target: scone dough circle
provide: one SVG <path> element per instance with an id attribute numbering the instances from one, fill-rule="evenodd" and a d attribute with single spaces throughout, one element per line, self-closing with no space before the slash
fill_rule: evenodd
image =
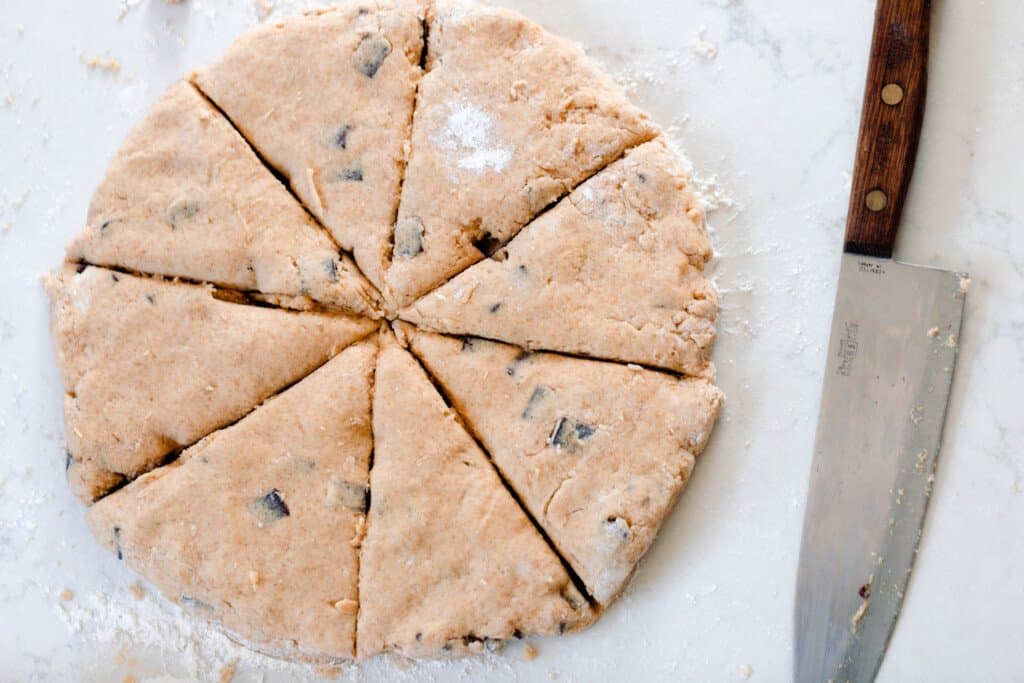
<path id="1" fill-rule="evenodd" d="M 260 26 L 237 40 L 219 61 L 172 85 L 121 145 L 93 197 L 85 227 L 68 246 L 64 265 L 46 278 L 56 355 L 64 387 L 67 477 L 97 539 L 189 614 L 270 655 L 320 663 L 369 658 L 390 651 L 417 658 L 457 657 L 493 650 L 510 639 L 578 631 L 594 622 L 622 592 L 688 482 L 724 400 L 713 382 L 717 292 L 704 273 L 711 254 L 703 210 L 678 159 L 654 123 L 579 48 L 513 12 L 459 0 L 353 0 Z"/>

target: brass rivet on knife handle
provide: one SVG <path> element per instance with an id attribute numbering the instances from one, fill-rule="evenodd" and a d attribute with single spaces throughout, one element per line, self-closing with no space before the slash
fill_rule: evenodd
<path id="1" fill-rule="evenodd" d="M 882 101 L 886 104 L 892 106 L 898 105 L 903 99 L 904 94 L 903 89 L 898 83 L 889 83 L 882 88 L 881 95 Z"/>
<path id="2" fill-rule="evenodd" d="M 924 111 L 927 70 L 930 0 L 878 0 L 858 142 L 844 248 L 846 252 L 881 257 L 891 256 L 914 164 Z"/>
<path id="3" fill-rule="evenodd" d="M 883 210 L 886 208 L 888 200 L 884 191 L 876 189 L 867 194 L 865 200 L 865 204 L 868 209 L 873 212 L 878 212 Z"/>

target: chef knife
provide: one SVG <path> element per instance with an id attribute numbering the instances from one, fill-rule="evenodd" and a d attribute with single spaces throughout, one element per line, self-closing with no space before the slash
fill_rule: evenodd
<path id="1" fill-rule="evenodd" d="M 949 394 L 966 289 L 965 275 L 932 268 L 906 264 L 892 259 L 893 246 L 914 163 L 924 110 L 930 14 L 930 0 L 880 0 L 877 5 L 846 232 L 825 372 L 800 555 L 795 607 L 795 680 L 800 683 L 861 682 L 875 679 L 902 605 L 923 526 Z"/>

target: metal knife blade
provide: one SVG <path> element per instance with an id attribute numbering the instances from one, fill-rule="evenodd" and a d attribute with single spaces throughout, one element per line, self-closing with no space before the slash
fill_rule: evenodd
<path id="1" fill-rule="evenodd" d="M 797 585 L 796 638 L 796 681 L 873 681 L 893 630 L 909 580 L 934 479 L 934 471 L 956 357 L 964 300 L 961 274 L 852 254 L 843 254 L 814 452 Z"/>
<path id="2" fill-rule="evenodd" d="M 924 113 L 931 0 L 878 0 L 841 268 L 813 458 L 797 582 L 794 678 L 799 683 L 867 683 L 875 678 L 901 608 L 922 531 L 951 384 L 965 293 L 960 274 L 896 262 L 891 257 L 913 168 Z"/>

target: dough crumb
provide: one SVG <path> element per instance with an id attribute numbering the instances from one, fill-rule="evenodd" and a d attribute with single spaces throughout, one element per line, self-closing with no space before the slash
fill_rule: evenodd
<path id="1" fill-rule="evenodd" d="M 744 664 L 739 667 L 739 674 L 742 679 L 747 680 L 752 676 L 753 670 L 752 666 L 748 664 Z"/>
<path id="2" fill-rule="evenodd" d="M 538 651 L 534 645 L 528 643 L 525 647 L 523 655 L 525 661 L 531 661 L 535 660 L 538 656 Z"/>
<path id="3" fill-rule="evenodd" d="M 927 335 L 931 338 L 936 338 L 939 334 L 940 330 L 938 326 L 934 326 L 927 331 Z"/>
<path id="4" fill-rule="evenodd" d="M 352 615 L 356 614 L 358 611 L 358 603 L 354 600 L 345 598 L 334 603 L 333 607 L 343 614 Z"/>
<path id="5" fill-rule="evenodd" d="M 115 58 L 107 58 L 95 56 L 88 58 L 83 58 L 83 64 L 90 69 L 100 71 L 105 71 L 114 74 L 118 74 L 121 69 L 121 64 L 119 60 Z"/>
<path id="6" fill-rule="evenodd" d="M 958 292 L 961 296 L 966 294 L 970 287 L 972 281 L 970 277 L 966 276 L 961 276 L 959 283 L 959 292 Z"/>
<path id="7" fill-rule="evenodd" d="M 237 668 L 237 661 L 233 661 L 226 664 L 221 668 L 218 679 L 218 683 L 231 683 L 235 677 Z M 166 0 L 172 3 L 180 1 L 181 0 Z"/>
<path id="8" fill-rule="evenodd" d="M 138 683 L 138 679 L 134 675 L 130 674 L 126 674 L 122 679 L 122 683 Z"/>
<path id="9" fill-rule="evenodd" d="M 696 54 L 708 60 L 712 60 L 717 56 L 718 50 L 717 46 L 706 39 L 707 26 L 702 25 L 693 36 L 693 49 Z"/>
<path id="10" fill-rule="evenodd" d="M 248 573 L 249 582 L 253 591 L 256 591 L 260 583 L 260 576 L 258 572 L 251 569 Z"/>
<path id="11" fill-rule="evenodd" d="M 142 600 L 145 596 L 145 589 L 137 582 L 130 585 L 129 588 L 133 598 L 138 601 L 138 600 Z"/>
<path id="12" fill-rule="evenodd" d="M 945 341 L 943 345 L 948 348 L 954 349 L 958 348 L 958 339 L 956 334 L 950 334 Z"/>
<path id="13" fill-rule="evenodd" d="M 851 632 L 856 633 L 860 623 L 863 619 L 869 607 L 869 600 L 864 600 L 851 619 Z"/>
<path id="14" fill-rule="evenodd" d="M 59 593 L 59 597 L 66 602 L 70 601 L 74 599 L 74 592 L 70 589 L 66 588 Z"/>

